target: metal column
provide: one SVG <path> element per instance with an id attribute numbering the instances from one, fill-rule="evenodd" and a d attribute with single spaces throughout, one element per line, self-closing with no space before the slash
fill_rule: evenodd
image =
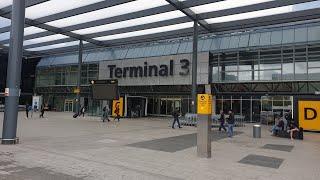
<path id="1" fill-rule="evenodd" d="M 192 113 L 197 113 L 197 63 L 198 41 L 198 21 L 196 20 L 194 21 L 193 38 L 193 50 L 192 67 L 192 106 Z"/>
<path id="2" fill-rule="evenodd" d="M 2 144 L 12 144 L 16 143 L 17 120 L 18 116 L 18 110 L 20 91 L 21 71 L 23 48 L 24 25 L 25 15 L 25 0 L 13 0 L 12 9 L 11 27 L 10 34 L 10 42 L 8 63 L 7 72 L 7 77 L 5 93 L 5 108 L 3 125 L 2 140 Z"/>
<path id="3" fill-rule="evenodd" d="M 83 48 L 83 42 L 81 39 L 79 42 L 79 49 L 78 62 L 78 66 L 77 83 L 77 90 L 76 94 L 77 92 L 76 103 L 76 111 L 79 115 L 80 109 L 80 95 L 81 91 L 80 93 L 81 77 L 81 68 L 82 64 Z"/>

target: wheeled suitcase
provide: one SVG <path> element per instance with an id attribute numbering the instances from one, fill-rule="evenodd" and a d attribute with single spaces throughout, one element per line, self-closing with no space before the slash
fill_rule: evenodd
<path id="1" fill-rule="evenodd" d="M 76 114 L 73 115 L 73 118 L 77 118 L 78 116 L 77 112 Z"/>

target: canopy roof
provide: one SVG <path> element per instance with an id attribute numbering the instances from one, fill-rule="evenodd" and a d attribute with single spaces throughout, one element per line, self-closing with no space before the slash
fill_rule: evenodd
<path id="1" fill-rule="evenodd" d="M 79 40 L 83 40 L 85 49 L 100 47 L 110 47 L 179 37 L 190 36 L 193 31 L 193 24 L 194 20 L 198 20 L 200 28 L 199 34 L 217 33 L 234 30 L 242 30 L 254 27 L 286 23 L 316 19 L 320 17 L 320 0 L 26 0 L 26 15 L 24 35 L 24 56 L 43 56 L 57 53 L 77 51 Z M 12 0 L 0 0 L 0 49 L 6 51 L 9 45 L 11 17 L 11 8 Z"/>

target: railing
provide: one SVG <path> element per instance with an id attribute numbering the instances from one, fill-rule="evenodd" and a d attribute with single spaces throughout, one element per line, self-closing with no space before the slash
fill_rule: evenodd
<path id="1" fill-rule="evenodd" d="M 182 125 L 189 126 L 196 126 L 197 124 L 197 114 L 192 114 L 186 113 L 184 117 L 180 117 L 180 122 Z M 239 115 L 235 115 L 235 126 L 240 127 L 244 127 L 245 125 L 244 116 Z M 220 116 L 221 115 L 212 115 L 212 126 L 214 127 L 218 127 L 220 124 L 219 120 Z M 227 114 L 226 117 L 227 119 Z"/>

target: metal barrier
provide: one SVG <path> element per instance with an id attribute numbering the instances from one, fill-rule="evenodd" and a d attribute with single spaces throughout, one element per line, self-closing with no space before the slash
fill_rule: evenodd
<path id="1" fill-rule="evenodd" d="M 196 126 L 197 122 L 197 114 L 194 114 L 186 113 L 184 117 L 180 118 L 180 122 L 182 125 L 189 126 Z M 244 127 L 245 125 L 244 116 L 239 115 L 235 115 L 235 126 L 238 127 Z M 221 115 L 212 115 L 212 127 L 218 127 L 220 124 L 219 120 L 220 116 Z M 227 115 L 226 116 L 227 118 Z"/>
<path id="2" fill-rule="evenodd" d="M 186 113 L 184 117 L 185 118 L 180 118 L 180 122 L 182 125 L 189 126 L 196 126 L 197 122 L 197 114 Z"/>

